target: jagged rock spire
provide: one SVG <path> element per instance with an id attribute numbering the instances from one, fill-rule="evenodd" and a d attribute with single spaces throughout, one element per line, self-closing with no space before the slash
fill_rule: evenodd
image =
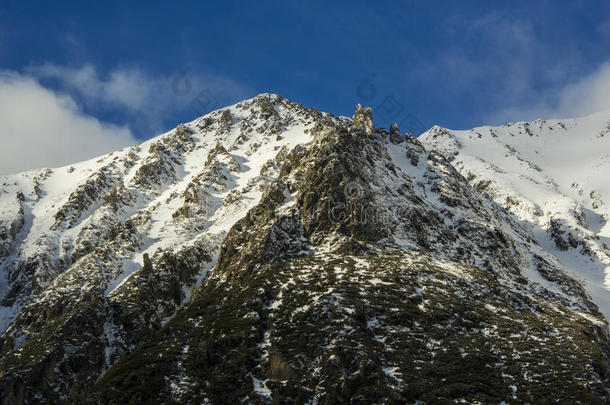
<path id="1" fill-rule="evenodd" d="M 398 144 L 402 143 L 405 139 L 406 138 L 402 136 L 401 132 L 397 123 L 392 123 L 390 127 L 390 141 L 394 144 Z"/>
<path id="2" fill-rule="evenodd" d="M 372 116 L 372 110 L 370 107 L 364 108 L 359 104 L 357 104 L 355 112 L 352 119 L 353 120 L 352 124 L 352 128 L 364 130 L 367 134 L 371 134 L 374 130 L 374 126 Z"/>

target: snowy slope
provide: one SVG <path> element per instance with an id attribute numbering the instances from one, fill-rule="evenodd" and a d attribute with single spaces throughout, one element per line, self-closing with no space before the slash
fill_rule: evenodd
<path id="1" fill-rule="evenodd" d="M 454 166 L 474 185 L 488 194 L 498 203 L 512 212 L 529 227 L 542 246 L 557 257 L 572 276 L 581 281 L 607 318 L 610 316 L 610 227 L 608 221 L 610 215 L 610 110 L 578 119 L 544 120 L 506 124 L 500 127 L 480 127 L 464 131 L 456 131 L 435 127 L 418 138 L 427 148 L 437 150 L 450 158 Z"/>
<path id="2" fill-rule="evenodd" d="M 260 187 L 277 175 L 271 166 L 267 176 L 260 176 L 261 168 L 283 148 L 290 149 L 309 140 L 308 129 L 319 119 L 329 114 L 313 113 L 299 105 L 272 95 L 265 94 L 207 115 L 138 145 L 87 161 L 55 169 L 43 169 L 19 174 L 0 177 L 0 297 L 0 331 L 4 330 L 31 296 L 43 290 L 59 275 L 73 268 L 77 261 L 104 244 L 115 226 L 131 219 L 137 224 L 136 241 L 133 246 L 117 253 L 113 260 L 122 262 L 122 272 L 112 271 L 104 280 L 107 295 L 127 280 L 132 273 L 143 265 L 144 254 L 154 255 L 158 251 L 174 251 L 204 239 L 209 245 L 212 254 L 232 224 L 244 215 L 260 197 Z M 210 262 L 197 277 L 203 279 Z M 233 204 L 228 204 L 226 198 L 231 192 Z"/>

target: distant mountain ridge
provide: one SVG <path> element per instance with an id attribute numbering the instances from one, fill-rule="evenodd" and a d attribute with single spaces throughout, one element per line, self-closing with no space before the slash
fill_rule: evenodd
<path id="1" fill-rule="evenodd" d="M 571 276 L 582 282 L 606 317 L 610 317 L 610 213 L 610 183 L 607 178 L 610 171 L 610 111 L 574 119 L 541 120 L 509 124 L 499 127 L 481 127 L 466 131 L 455 131 L 435 127 L 418 138 L 429 150 L 436 150 L 446 155 L 461 174 L 468 178 L 472 185 L 488 194 L 499 204 L 525 222 L 542 246 L 558 258 Z"/>

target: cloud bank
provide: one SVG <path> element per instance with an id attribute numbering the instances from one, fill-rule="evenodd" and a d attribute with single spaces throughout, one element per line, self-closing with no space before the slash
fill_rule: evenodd
<path id="1" fill-rule="evenodd" d="M 91 158 L 138 142 L 127 127 L 107 124 L 83 113 L 74 100 L 69 96 L 61 95 L 42 86 L 35 79 L 12 72 L 2 71 L 0 77 L 0 174 L 8 174 L 43 167 L 56 167 Z"/>
<path id="2" fill-rule="evenodd" d="M 149 137 L 155 133 L 166 130 L 165 121 L 174 119 L 180 113 L 188 112 L 190 117 L 194 118 L 224 105 L 247 97 L 248 93 L 242 85 L 224 76 L 194 72 L 190 68 L 186 67 L 172 75 L 151 74 L 136 66 L 121 67 L 104 74 L 100 73 L 93 65 L 88 64 L 78 67 L 61 66 L 49 62 L 40 66 L 32 67 L 28 70 L 30 74 L 40 80 L 52 80 L 61 88 L 81 99 L 89 107 L 94 109 L 121 110 L 127 115 L 132 130 Z M 197 103 L 199 95 L 203 92 L 209 96 Z"/>
<path id="3" fill-rule="evenodd" d="M 610 62 L 606 62 L 590 75 L 573 84 L 569 84 L 560 91 L 558 105 L 553 113 L 559 116 L 569 117 L 585 115 L 605 110 L 610 110 Z"/>
<path id="4" fill-rule="evenodd" d="M 488 119 L 493 124 L 516 121 L 529 121 L 540 118 L 546 119 L 553 118 L 572 118 L 590 115 L 597 112 L 610 110 L 610 62 L 605 62 L 590 74 L 572 83 L 567 83 L 562 86 L 558 86 L 539 93 L 529 90 L 520 96 L 507 94 L 507 107 L 495 111 Z"/>
<path id="5" fill-rule="evenodd" d="M 414 68 L 417 77 L 422 77 L 421 82 L 438 82 L 437 93 L 454 103 L 472 105 L 474 118 L 482 125 L 497 125 L 506 122 L 533 120 L 539 118 L 563 118 L 583 116 L 610 109 L 610 59 L 601 58 L 593 63 L 583 48 L 580 38 L 575 35 L 573 39 L 559 43 L 542 35 L 555 28 L 500 11 L 495 11 L 474 20 L 461 15 L 445 18 L 442 27 L 448 46 L 440 48 L 432 63 L 424 63 Z M 605 36 L 610 32 L 610 19 L 596 29 Z"/>

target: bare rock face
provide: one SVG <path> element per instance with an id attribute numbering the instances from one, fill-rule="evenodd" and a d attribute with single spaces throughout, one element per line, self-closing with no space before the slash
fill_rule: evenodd
<path id="1" fill-rule="evenodd" d="M 228 110 L 224 110 L 220 118 L 221 127 L 225 130 L 229 128 L 232 124 L 233 119 L 230 111 Z"/>
<path id="2" fill-rule="evenodd" d="M 390 141 L 395 144 L 399 144 L 405 141 L 405 137 L 401 134 L 398 124 L 394 123 L 390 125 Z"/>
<path id="3" fill-rule="evenodd" d="M 535 242 L 528 229 L 471 184 L 442 153 L 430 152 L 415 138 L 401 135 L 396 124 L 388 130 L 374 128 L 371 109 L 358 106 L 352 120 L 306 108 L 275 95 L 265 94 L 212 113 L 138 147 L 101 158 L 97 168 L 75 164 L 72 171 L 57 170 L 45 180 L 40 176 L 6 190 L 23 198 L 6 199 L 14 218 L 4 222 L 0 238 L 7 253 L 0 256 L 1 269 L 9 274 L 2 316 L 6 320 L 0 340 L 0 392 L 3 403 L 337 403 L 536 402 L 550 393 L 566 402 L 601 403 L 608 400 L 610 345 L 606 321 L 579 282 L 568 276 L 559 261 Z M 59 195 L 47 184 L 73 184 Z M 47 204 L 47 218 L 37 204 Z"/>

